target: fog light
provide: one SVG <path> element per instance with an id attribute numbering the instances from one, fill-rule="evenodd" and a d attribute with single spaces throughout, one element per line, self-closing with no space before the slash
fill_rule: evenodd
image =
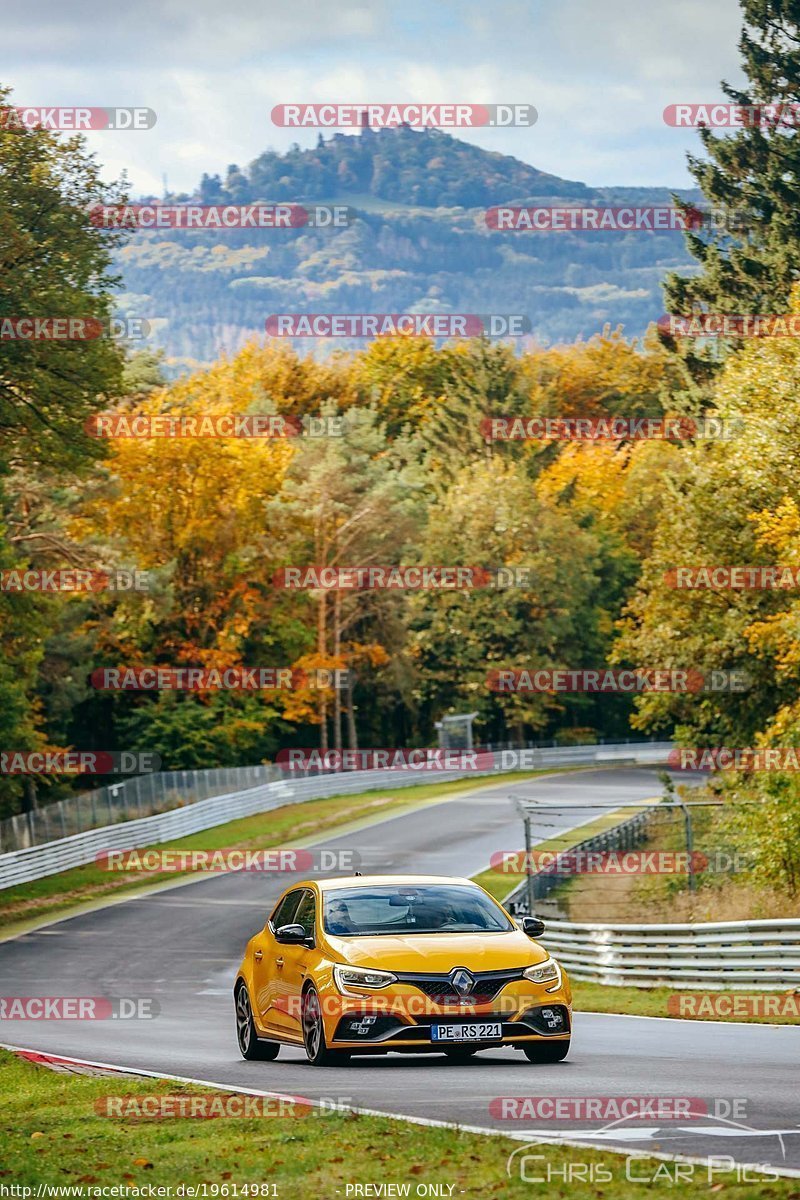
<path id="1" fill-rule="evenodd" d="M 548 1008 L 541 1008 L 541 1014 L 549 1029 L 555 1031 L 563 1029 L 565 1024 L 563 1010 Z"/>
<path id="2" fill-rule="evenodd" d="M 349 1032 L 359 1036 L 368 1035 L 371 1031 L 371 1027 L 376 1021 L 376 1016 L 363 1016 L 356 1020 L 351 1020 L 348 1024 L 347 1028 Z"/>

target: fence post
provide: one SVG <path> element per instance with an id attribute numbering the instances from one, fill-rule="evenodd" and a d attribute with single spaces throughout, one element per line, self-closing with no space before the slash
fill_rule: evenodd
<path id="1" fill-rule="evenodd" d="M 684 802 L 680 802 L 680 807 L 683 811 L 684 817 L 686 847 L 688 858 L 688 880 L 689 890 L 693 893 L 696 889 L 696 883 L 693 860 L 693 835 L 692 818 L 688 807 Z"/>
<path id="2" fill-rule="evenodd" d="M 532 872 L 532 843 L 530 817 L 526 814 L 524 823 L 525 827 L 526 878 L 526 883 L 528 910 L 528 915 L 533 917 L 534 899 L 534 884 Z"/>

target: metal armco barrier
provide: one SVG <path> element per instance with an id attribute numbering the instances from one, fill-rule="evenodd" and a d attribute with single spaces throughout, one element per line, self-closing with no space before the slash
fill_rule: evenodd
<path id="1" fill-rule="evenodd" d="M 394 788 L 506 773 L 512 770 L 543 768 L 557 766 L 627 763 L 655 764 L 665 761 L 672 744 L 665 742 L 543 748 L 512 752 L 502 751 L 480 755 L 487 760 L 486 769 L 449 771 L 398 769 L 345 772 L 319 775 L 297 780 L 278 780 L 202 800 L 147 817 L 89 829 L 78 834 L 0 855 L 0 890 L 95 861 L 99 854 L 112 850 L 128 850 L 153 845 L 208 829 L 241 818 L 302 801 L 383 788 Z M 523 753 L 527 756 L 521 766 L 518 756 Z"/>
<path id="2" fill-rule="evenodd" d="M 60 800 L 0 820 L 0 855 L 72 836 L 96 828 L 153 815 L 215 796 L 225 795 L 281 779 L 284 775 L 276 765 L 259 764 L 254 766 L 180 770 L 119 777 L 99 789 L 71 794 Z"/>
<path id="3" fill-rule="evenodd" d="M 542 942 L 574 978 L 608 985 L 703 990 L 735 989 L 755 991 L 800 989 L 800 918 L 689 924 L 582 924 L 558 920 L 548 921 Z"/>
<path id="4" fill-rule="evenodd" d="M 643 988 L 773 990 L 800 989 L 800 918 L 689 924 L 620 924 L 580 923 L 547 918 L 542 942 L 573 978 L 615 986 L 633 986 Z M 569 847 L 569 851 L 626 850 L 641 841 L 654 810 L 641 813 L 600 834 Z M 542 899 L 565 878 L 541 871 L 533 876 L 534 899 Z M 523 880 L 504 901 L 517 916 L 528 913 L 527 880 Z"/>

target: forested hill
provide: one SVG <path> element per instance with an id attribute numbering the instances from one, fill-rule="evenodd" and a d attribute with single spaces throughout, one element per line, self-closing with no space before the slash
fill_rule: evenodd
<path id="1" fill-rule="evenodd" d="M 205 203 L 244 202 L 268 198 L 276 200 L 322 200 L 345 194 L 356 194 L 421 207 L 485 207 L 515 198 L 536 197 L 587 198 L 590 190 L 583 184 L 548 175 L 514 158 L 482 149 L 437 130 L 414 130 L 404 126 L 398 129 L 362 130 L 358 136 L 336 135 L 326 142 L 320 134 L 316 148 L 304 151 L 295 146 L 284 156 L 271 151 L 261 154 L 245 172 L 235 165 L 229 166 L 224 182 L 219 175 L 203 177 L 200 191 Z"/>
<path id="2" fill-rule="evenodd" d="M 638 335 L 664 311 L 659 287 L 666 270 L 690 264 L 679 233 L 509 233 L 487 229 L 483 211 L 492 205 L 513 203 L 670 204 L 669 188 L 595 188 L 547 174 L 512 157 L 490 152 L 438 131 L 401 128 L 321 138 L 314 149 L 263 153 L 246 169 L 231 164 L 224 175 L 204 174 L 195 196 L 170 197 L 171 201 L 197 199 L 206 204 L 284 201 L 347 203 L 359 216 L 347 229 L 328 229 L 135 232 L 120 258 L 125 290 L 120 307 L 155 322 L 152 343 L 165 349 L 173 371 L 209 362 L 263 334 L 266 316 L 284 312 L 442 312 L 523 314 L 529 316 L 535 341 L 546 344 L 588 337 L 608 323 Z M 305 340 L 302 347 L 323 354 L 344 344 Z"/>

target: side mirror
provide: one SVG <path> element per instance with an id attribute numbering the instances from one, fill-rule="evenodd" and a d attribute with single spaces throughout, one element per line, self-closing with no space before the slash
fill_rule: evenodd
<path id="1" fill-rule="evenodd" d="M 275 930 L 275 938 L 277 942 L 281 944 L 292 945 L 304 944 L 307 939 L 307 934 L 303 926 L 299 923 L 283 925 Z"/>
<path id="2" fill-rule="evenodd" d="M 521 924 L 524 932 L 531 938 L 538 938 L 545 932 L 545 924 L 541 919 L 533 917 L 527 916 L 522 918 Z"/>

